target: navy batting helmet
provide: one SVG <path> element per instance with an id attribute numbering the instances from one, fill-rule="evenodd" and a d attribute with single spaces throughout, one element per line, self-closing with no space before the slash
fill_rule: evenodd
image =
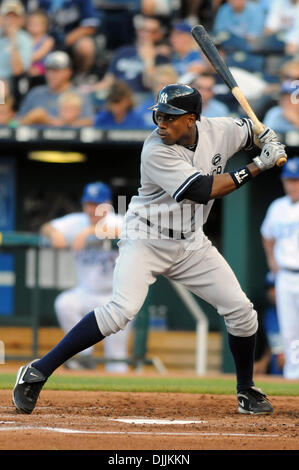
<path id="1" fill-rule="evenodd" d="M 161 89 L 159 93 L 157 103 L 149 109 L 153 109 L 153 121 L 157 124 L 155 117 L 155 112 L 159 111 L 162 113 L 174 115 L 180 115 L 192 113 L 196 115 L 196 119 L 200 118 L 202 107 L 202 99 L 198 90 L 187 85 L 181 84 L 169 84 Z"/>

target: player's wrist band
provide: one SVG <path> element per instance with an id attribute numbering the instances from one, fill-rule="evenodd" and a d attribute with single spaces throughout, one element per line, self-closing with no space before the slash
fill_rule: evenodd
<path id="1" fill-rule="evenodd" d="M 250 171 L 247 166 L 241 168 L 240 169 L 229 172 L 229 173 L 233 180 L 236 186 L 236 188 L 238 188 L 246 183 L 253 178 L 253 177 Z"/>

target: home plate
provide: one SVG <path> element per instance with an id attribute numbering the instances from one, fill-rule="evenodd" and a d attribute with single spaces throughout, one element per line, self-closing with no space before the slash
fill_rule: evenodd
<path id="1" fill-rule="evenodd" d="M 174 425 L 193 424 L 199 424 L 206 423 L 206 421 L 200 420 L 181 420 L 159 419 L 151 419 L 139 418 L 129 419 L 119 418 L 117 419 L 113 419 L 111 420 L 130 424 L 146 424 L 161 425 L 159 424 L 166 425 Z"/>

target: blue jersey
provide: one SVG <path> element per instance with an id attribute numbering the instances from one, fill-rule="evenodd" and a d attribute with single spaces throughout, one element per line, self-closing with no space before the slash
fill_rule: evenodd
<path id="1" fill-rule="evenodd" d="M 265 15 L 261 6 L 252 2 L 247 2 L 242 12 L 235 12 L 229 4 L 225 4 L 220 7 L 216 16 L 214 27 L 214 33 L 216 34 L 221 31 L 227 31 L 241 37 L 248 37 L 246 36 L 256 37 L 262 34 L 264 26 Z"/>
<path id="2" fill-rule="evenodd" d="M 132 130 L 137 129 L 143 129 L 142 123 L 143 124 L 142 120 L 137 112 L 133 110 L 129 111 L 122 122 L 119 123 L 115 122 L 113 114 L 110 111 L 104 110 L 99 112 L 96 116 L 95 120 L 95 124 L 94 124 L 96 128 L 100 128 L 105 130 L 114 129 L 128 129 Z"/>
<path id="3" fill-rule="evenodd" d="M 283 114 L 282 108 L 279 106 L 275 106 L 268 110 L 264 118 L 264 123 L 267 127 L 271 127 L 274 131 L 281 133 L 283 133 L 291 131 L 296 131 L 297 129 L 294 124 L 287 120 L 285 116 Z"/>
<path id="4" fill-rule="evenodd" d="M 143 82 L 144 63 L 142 59 L 139 55 L 136 46 L 132 45 L 133 46 L 124 46 L 117 49 L 110 63 L 108 71 L 118 79 L 126 82 L 134 92 L 144 92 L 148 91 Z M 155 61 L 155 65 L 160 65 L 164 63 L 169 63 L 169 59 L 161 55 L 157 55 Z"/>
<path id="5" fill-rule="evenodd" d="M 34 0 L 29 2 L 29 10 L 34 9 L 37 7 L 43 9 L 48 15 L 50 19 L 50 33 L 62 33 L 66 34 L 80 26 L 99 27 L 99 16 L 93 4 L 92 0 Z"/>

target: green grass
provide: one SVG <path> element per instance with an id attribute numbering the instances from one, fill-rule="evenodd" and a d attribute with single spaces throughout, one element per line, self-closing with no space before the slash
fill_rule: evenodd
<path id="1" fill-rule="evenodd" d="M 230 378 L 206 378 L 142 377 L 128 377 L 76 376 L 62 376 L 54 374 L 48 381 L 44 388 L 50 390 L 102 391 L 137 392 L 193 393 L 202 394 L 204 393 L 215 394 L 231 394 L 235 393 L 235 380 Z M 268 395 L 299 396 L 299 382 L 287 382 L 282 379 L 279 381 L 256 381 L 256 386 L 261 387 Z M 15 382 L 15 374 L 0 374 L 0 389 L 12 389 Z"/>

